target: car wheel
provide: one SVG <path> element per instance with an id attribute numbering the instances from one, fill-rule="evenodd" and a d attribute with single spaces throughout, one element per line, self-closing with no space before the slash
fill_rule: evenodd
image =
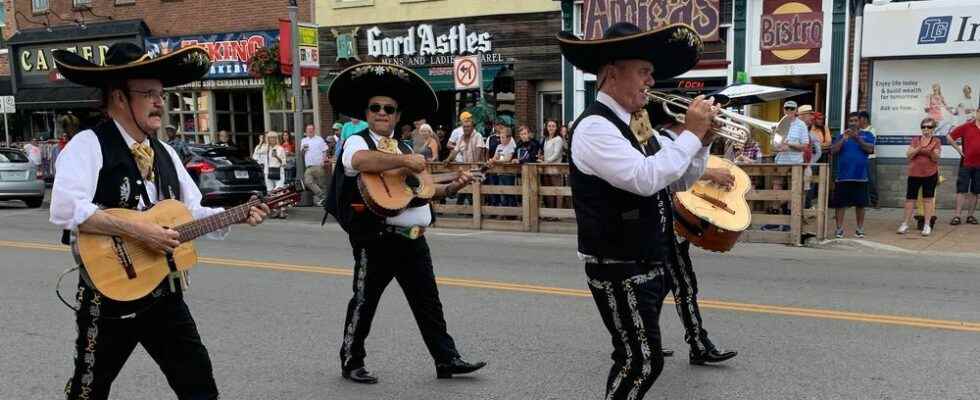
<path id="1" fill-rule="evenodd" d="M 28 208 L 37 208 L 41 206 L 43 202 L 43 198 L 26 198 L 28 199 L 23 199 L 23 200 L 26 204 Z"/>

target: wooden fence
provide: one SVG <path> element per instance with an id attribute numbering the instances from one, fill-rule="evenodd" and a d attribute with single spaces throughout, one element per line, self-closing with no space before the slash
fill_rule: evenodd
<path id="1" fill-rule="evenodd" d="M 476 183 L 462 190 L 456 199 L 446 199 L 444 204 L 434 204 L 438 217 L 435 226 L 449 228 L 558 233 L 576 233 L 575 213 L 571 205 L 571 189 L 567 184 L 568 164 L 509 164 L 496 166 L 487 172 L 491 176 L 487 181 Z M 829 170 L 827 164 L 817 164 L 811 181 L 817 184 L 817 195 L 810 209 L 805 209 L 804 164 L 741 164 L 741 168 L 752 178 L 755 187 L 746 195 L 753 213 L 751 227 L 739 237 L 741 241 L 800 245 L 803 233 L 811 233 L 821 240 L 826 237 Z M 434 163 L 429 166 L 436 173 L 478 168 L 479 164 L 454 163 L 450 164 Z M 789 215 L 772 215 L 766 211 L 780 203 L 788 203 Z M 513 185 L 489 184 L 500 180 L 492 175 L 511 177 L 516 181 Z M 788 230 L 760 230 L 765 224 L 771 227 L 788 226 Z M 788 180 L 789 184 L 778 190 L 772 188 L 781 180 Z M 506 198 L 511 204 L 505 206 Z"/>

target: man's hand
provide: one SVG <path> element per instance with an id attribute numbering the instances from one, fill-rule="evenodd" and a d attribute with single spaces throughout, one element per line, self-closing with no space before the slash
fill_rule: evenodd
<path id="1" fill-rule="evenodd" d="M 411 155 L 406 155 L 402 158 L 403 162 L 403 166 L 416 173 L 424 171 L 426 167 L 426 161 L 424 157 L 418 154 L 409 154 Z"/>
<path id="2" fill-rule="evenodd" d="M 722 168 L 707 168 L 701 178 L 702 180 L 706 180 L 727 190 L 731 189 L 735 183 L 735 178 L 733 174 L 726 169 Z"/>
<path id="3" fill-rule="evenodd" d="M 141 222 L 136 225 L 136 231 L 134 237 L 139 240 L 152 249 L 162 253 L 172 253 L 176 247 L 180 245 L 178 232 L 172 229 L 166 228 L 151 222 Z"/>
<path id="4" fill-rule="evenodd" d="M 703 141 L 711 128 L 714 118 L 717 114 L 718 110 L 713 104 L 713 98 L 706 99 L 701 95 L 695 98 L 689 106 L 685 117 L 684 128 L 694 134 Z"/>
<path id="5" fill-rule="evenodd" d="M 249 215 L 247 220 L 245 222 L 251 226 L 255 226 L 262 223 L 268 214 L 270 214 L 270 208 L 265 203 L 261 203 L 257 206 L 252 206 L 249 211 Z M 253 195 L 251 200 L 256 200 L 258 197 Z"/>

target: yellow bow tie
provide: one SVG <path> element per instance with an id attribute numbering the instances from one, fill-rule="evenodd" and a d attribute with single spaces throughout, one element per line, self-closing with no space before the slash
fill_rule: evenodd
<path id="1" fill-rule="evenodd" d="M 154 153 L 152 148 L 145 143 L 135 143 L 132 147 L 132 153 L 142 176 L 146 179 L 152 181 L 154 178 L 153 170 L 154 158 Z"/>
<path id="2" fill-rule="evenodd" d="M 653 128 L 650 123 L 648 115 L 645 108 L 631 114 L 630 129 L 638 141 L 643 146 L 645 146 L 654 133 Z"/>
<path id="3" fill-rule="evenodd" d="M 392 154 L 396 154 L 400 153 L 397 147 L 397 144 L 395 140 L 389 137 L 382 137 L 378 144 L 378 150 L 387 153 Z"/>

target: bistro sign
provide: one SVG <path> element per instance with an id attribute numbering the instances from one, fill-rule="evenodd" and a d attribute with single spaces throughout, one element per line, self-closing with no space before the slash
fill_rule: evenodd
<path id="1" fill-rule="evenodd" d="M 801 63 L 819 63 L 824 29 L 824 14 L 822 10 L 822 0 L 763 0 L 763 10 L 760 21 L 759 44 L 762 55 L 761 60 L 763 65 Z"/>

